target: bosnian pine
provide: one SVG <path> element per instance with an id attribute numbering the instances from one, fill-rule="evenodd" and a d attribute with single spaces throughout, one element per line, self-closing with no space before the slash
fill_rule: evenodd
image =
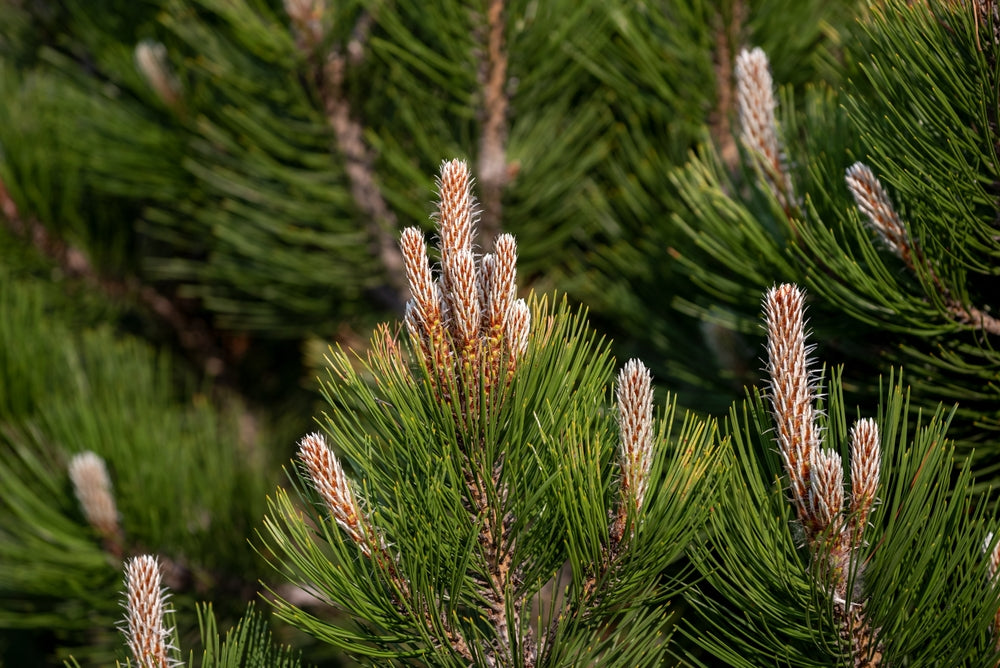
<path id="1" fill-rule="evenodd" d="M 736 165 L 723 161 L 720 146 L 705 147 L 675 178 L 685 203 L 673 220 L 689 237 L 674 254 L 700 289 L 675 299 L 675 306 L 709 320 L 718 360 L 738 378 L 751 379 L 754 353 L 743 338 L 754 333 L 758 296 L 776 280 L 799 283 L 813 294 L 812 319 L 826 356 L 861 372 L 849 392 L 869 402 L 881 394 L 875 379 L 905 363 L 915 408 L 933 411 L 938 402 L 957 403 L 952 433 L 979 473 L 995 477 L 999 470 L 995 456 L 1000 425 L 1000 386 L 996 382 L 1000 328 L 998 316 L 1000 249 L 1000 140 L 996 99 L 999 45 L 994 3 L 954 2 L 913 3 L 891 0 L 876 4 L 858 23 L 858 38 L 845 55 L 847 69 L 856 73 L 839 88 L 818 85 L 799 93 L 772 76 L 766 52 L 758 48 L 744 50 L 735 69 L 740 113 L 735 135 L 743 151 Z"/>
<path id="2" fill-rule="evenodd" d="M 767 391 L 752 390 L 746 401 L 733 407 L 725 431 L 732 437 L 732 479 L 710 519 L 709 541 L 695 545 L 691 555 L 705 581 L 688 598 L 699 614 L 685 619 L 686 634 L 705 652 L 728 665 L 749 668 L 764 665 L 871 668 L 904 665 L 993 667 L 998 661 L 996 566 L 995 513 L 974 496 L 968 459 L 957 470 L 954 445 L 945 436 L 953 414 L 939 407 L 928 415 L 918 414 L 915 427 L 908 427 L 909 395 L 897 377 L 884 382 L 879 405 L 854 418 L 843 397 L 846 376 L 836 369 L 826 377 L 816 366 L 807 340 L 804 292 L 786 283 L 768 290 L 764 302 L 767 338 Z"/>
<path id="3" fill-rule="evenodd" d="M 453 666 L 657 665 L 668 652 L 665 603 L 680 581 L 664 575 L 702 527 L 717 486 L 714 424 L 687 418 L 673 434 L 673 407 L 654 412 L 651 377 L 639 361 L 628 362 L 617 377 L 615 406 L 606 405 L 612 358 L 579 316 L 539 299 L 516 299 L 514 238 L 501 234 L 492 245 L 494 252 L 478 255 L 474 242 L 477 213 L 467 166 L 457 160 L 443 165 L 439 182 L 437 271 L 431 268 L 422 233 L 413 227 L 402 232 L 402 246 L 412 297 L 407 306 L 405 334 L 387 325 L 378 330 L 365 356 L 332 350 L 323 391 L 330 408 L 320 421 L 321 430 L 301 439 L 293 491 L 279 490 L 270 500 L 262 548 L 279 570 L 316 599 L 309 606 L 276 596 L 277 615 L 320 639 L 374 664 L 391 660 Z"/>

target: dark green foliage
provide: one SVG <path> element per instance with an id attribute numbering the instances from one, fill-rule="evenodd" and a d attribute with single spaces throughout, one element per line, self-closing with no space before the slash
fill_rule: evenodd
<path id="1" fill-rule="evenodd" d="M 442 155 L 478 156 L 491 95 L 500 97 L 507 109 L 495 134 L 500 141 L 502 175 L 498 179 L 497 222 L 523 239 L 523 269 L 537 274 L 577 244 L 587 246 L 597 224 L 587 209 L 597 193 L 591 174 L 609 151 L 610 119 L 597 84 L 579 61 L 599 59 L 606 20 L 595 14 L 597 3 L 513 4 L 504 11 L 502 60 L 507 72 L 495 93 L 483 92 L 488 26 L 485 14 L 458 1 L 435 9 L 365 3 L 337 3 L 324 14 L 324 47 L 336 52 L 360 35 L 362 58 L 348 58 L 341 90 L 319 68 L 324 58 L 301 49 L 285 9 L 254 2 L 176 1 L 147 6 L 141 22 L 123 33 L 91 5 L 68 4 L 58 25 L 66 32 L 56 44 L 39 52 L 39 66 L 29 73 L 4 75 L 20 115 L 0 127 L 0 141 L 9 157 L 1 176 L 20 209 L 57 228 L 67 228 L 105 268 L 130 268 L 146 279 L 178 285 L 182 296 L 198 298 L 220 327 L 294 338 L 314 331 L 329 337 L 345 316 L 370 324 L 373 312 L 398 310 L 404 297 L 379 245 L 405 225 L 427 220 L 423 194 Z M 342 101 L 350 110 L 375 188 L 373 197 L 361 197 L 349 168 L 356 159 L 328 113 L 330 98 Z M 160 68 L 170 93 L 163 94 L 140 74 L 134 49 L 158 39 L 165 48 Z M 388 220 L 373 220 L 371 198 L 386 201 Z M 31 18 L 40 26 L 47 21 L 40 10 Z M 30 140 L 48 132 L 48 141 Z"/>
<path id="2" fill-rule="evenodd" d="M 265 619 L 251 604 L 246 614 L 234 628 L 227 631 L 223 640 L 220 636 L 214 614 L 211 605 L 198 606 L 200 632 L 206 646 L 204 655 L 200 664 L 201 668 L 297 668 L 301 665 L 296 654 L 290 650 L 274 646 Z M 196 665 L 193 660 L 188 665 Z"/>
<path id="3" fill-rule="evenodd" d="M 700 289 L 694 295 L 675 298 L 676 305 L 741 333 L 758 332 L 756 304 L 763 289 L 778 281 L 794 281 L 810 290 L 812 323 L 828 359 L 847 360 L 873 377 L 905 360 L 917 407 L 931 408 L 941 400 L 960 403 L 953 432 L 965 455 L 976 444 L 982 473 L 996 471 L 987 460 L 997 423 L 995 335 L 960 314 L 975 308 L 989 315 L 998 290 L 997 281 L 995 107 L 983 104 L 997 87 L 992 61 L 995 44 L 978 51 L 973 17 L 966 9 L 910 7 L 889 3 L 861 24 L 867 32 L 856 77 L 839 91 L 817 87 L 795 96 L 785 87 L 780 98 L 780 133 L 789 156 L 790 174 L 802 201 L 786 216 L 748 160 L 737 174 L 730 174 L 715 151 L 707 148 L 675 177 L 686 206 L 673 218 L 691 241 L 679 255 Z M 856 207 L 844 182 L 844 170 L 857 160 L 867 163 L 885 186 L 910 235 L 917 259 L 911 268 L 885 248 Z M 736 370 L 755 366 L 736 346 L 727 351 Z M 866 397 L 876 396 L 873 384 L 851 387 Z"/>
<path id="4" fill-rule="evenodd" d="M 973 483 L 967 464 L 953 482 L 954 446 L 944 435 L 952 416 L 940 409 L 911 429 L 907 428 L 908 392 L 890 377 L 876 417 L 882 438 L 883 470 L 892 474 L 883 481 L 862 549 L 855 556 L 851 569 L 856 601 L 862 601 L 888 665 L 993 666 L 997 659 L 990 630 L 997 603 L 997 591 L 989 585 L 987 549 L 995 519 L 972 494 Z M 728 426 L 733 442 L 731 491 L 711 518 L 711 539 L 691 554 L 707 582 L 689 598 L 698 614 L 686 620 L 686 635 L 730 666 L 782 665 L 803 666 L 854 665 L 835 624 L 829 597 L 816 585 L 815 572 L 794 517 L 769 411 L 759 391 L 732 409 Z M 839 372 L 827 384 L 828 400 L 822 422 L 825 447 L 834 447 L 849 461 L 849 415 L 843 399 Z"/>
<path id="5" fill-rule="evenodd" d="M 51 311 L 65 299 L 49 297 L 50 285 L 6 271 L 0 283 L 0 338 L 9 344 L 0 348 L 0 478 L 4 491 L 0 516 L 0 627 L 4 629 L 45 629 L 54 635 L 47 648 L 62 656 L 72 646 L 76 656 L 106 664 L 122 640 L 114 627 L 121 614 L 121 563 L 85 522 L 66 471 L 71 455 L 88 450 L 101 455 L 110 469 L 127 552 L 152 551 L 165 556 L 177 569 L 171 586 L 182 596 L 211 591 L 224 592 L 238 601 L 252 594 L 258 562 L 244 546 L 251 526 L 261 515 L 268 456 L 238 437 L 235 412 L 218 414 L 203 395 L 184 400 L 177 395 L 171 361 L 132 338 L 117 338 L 108 328 L 73 325 Z"/>
<path id="6" fill-rule="evenodd" d="M 336 351 L 330 358 L 330 378 L 323 386 L 331 407 L 323 426 L 356 475 L 356 492 L 395 556 L 393 568 L 365 556 L 325 513 L 305 512 L 281 489 L 271 501 L 263 542 L 277 567 L 298 583 L 307 583 L 323 603 L 350 614 L 355 623 L 330 622 L 315 612 L 278 599 L 277 615 L 325 641 L 379 664 L 391 659 L 423 665 L 466 665 L 446 629 L 450 629 L 470 648 L 478 664 L 487 661 L 496 642 L 477 583 L 489 573 L 477 524 L 470 522 L 468 481 L 478 467 L 500 467 L 501 496 L 495 499 L 497 515 L 515 517 L 510 544 L 522 585 L 509 596 L 536 602 L 539 618 L 520 622 L 533 628 L 542 650 L 538 665 L 656 665 L 667 651 L 663 607 L 681 583 L 648 577 L 674 563 L 699 528 L 718 484 L 708 477 L 716 459 L 713 425 L 688 419 L 672 436 L 672 403 L 660 417 L 650 495 L 632 543 L 607 567 L 608 528 L 616 493 L 616 431 L 611 411 L 604 407 L 611 361 L 605 345 L 596 341 L 580 316 L 572 316 L 563 305 L 550 312 L 543 302 L 533 307 L 535 325 L 527 353 L 500 403 L 484 409 L 472 430 L 457 423 L 450 406 L 442 402 L 419 367 L 413 372 L 387 349 L 376 346 L 366 361 Z M 303 499 L 322 508 L 309 493 Z"/>
<path id="7" fill-rule="evenodd" d="M 738 160 L 739 142 L 732 136 L 736 130 L 734 60 L 742 47 L 763 46 L 771 57 L 777 81 L 802 89 L 812 82 L 838 83 L 851 69 L 843 60 L 844 44 L 851 40 L 852 24 L 862 9 L 858 2 L 790 2 L 763 0 L 746 2 L 628 2 L 608 7 L 612 39 L 599 60 L 588 64 L 609 91 L 611 107 L 616 119 L 615 149 L 601 166 L 604 200 L 596 203 L 607 235 L 560 281 L 587 303 L 597 318 L 620 339 L 618 345 L 643 358 L 655 372 L 679 391 L 685 406 L 720 413 L 741 392 L 744 383 L 753 380 L 757 362 L 739 357 L 743 354 L 755 355 L 755 348 L 719 331 L 717 326 L 699 324 L 684 305 L 696 292 L 689 265 L 677 258 L 687 255 L 688 242 L 673 217 L 685 207 L 686 190 L 673 176 L 689 160 L 692 149 L 710 136 L 719 144 L 718 170 L 729 170 Z M 703 234 L 708 234 L 696 213 L 688 222 Z M 727 196 L 745 193 L 739 184 L 724 191 Z M 757 259 L 742 248 L 730 257 Z M 723 359 L 714 359 L 708 350 L 723 348 Z M 727 321 L 725 313 L 712 313 L 714 321 Z M 828 145 L 832 138 L 818 135 L 814 138 Z M 762 289 L 754 286 L 754 308 Z M 737 369 L 730 364 L 733 355 L 741 359 Z M 711 191 L 698 190 L 699 197 L 712 197 Z"/>
<path id="8" fill-rule="evenodd" d="M 168 564 L 180 656 L 205 648 L 202 665 L 297 666 L 298 657 L 270 642 L 271 619 L 252 610 L 223 638 L 218 629 L 243 614 L 267 560 L 294 585 L 270 582 L 278 617 L 327 647 L 373 665 L 485 665 L 500 640 L 481 586 L 490 569 L 468 482 L 499 478 L 483 495 L 505 519 L 525 616 L 504 610 L 521 635 L 543 643 L 537 665 L 851 665 L 830 597 L 823 593 L 788 499 L 769 412 L 758 389 L 730 410 L 728 423 L 675 414 L 675 403 L 719 416 L 759 376 L 760 294 L 779 281 L 805 287 L 817 344 L 833 369 L 823 421 L 828 445 L 845 450 L 849 404 L 877 417 L 883 434 L 883 486 L 852 579 L 889 665 L 994 666 L 998 659 L 989 629 L 998 600 L 987 580 L 1000 408 L 996 322 L 1000 252 L 997 23 L 988 3 L 823 0 L 535 1 L 434 3 L 328 2 L 312 40 L 280 0 L 68 0 L 0 3 L 0 525 L 0 663 L 29 666 L 63 660 L 103 666 L 126 659 L 119 631 L 123 558 L 148 551 Z M 377 320 L 399 317 L 406 292 L 394 244 L 407 224 L 430 231 L 428 193 L 440 159 L 468 158 L 483 206 L 477 254 L 500 229 L 518 236 L 521 276 L 540 292 L 554 287 L 589 306 L 599 330 L 620 338 L 613 350 L 574 308 L 537 301 L 530 349 L 501 399 L 466 380 L 449 389 L 482 398 L 482 410 L 459 420 L 417 353 L 379 330 L 367 350 L 363 336 Z M 321 392 L 329 408 L 321 421 L 392 561 L 368 559 L 336 523 L 302 474 L 266 498 L 291 439 L 269 436 L 273 423 L 302 425 L 305 356 L 335 336 L 357 352 L 331 352 Z M 670 391 L 657 418 L 651 492 L 626 548 L 613 551 L 608 528 L 619 498 L 618 428 L 608 390 L 614 351 L 639 354 Z M 739 138 L 733 61 L 742 47 L 765 50 L 778 89 L 778 129 L 796 198 L 785 207 L 768 186 L 768 171 Z M 65 469 L 74 453 L 99 453 L 111 471 L 125 539 L 113 547 L 86 524 Z M 843 185 L 846 167 L 864 161 L 885 186 L 912 244 L 909 260 L 886 249 Z M 224 363 L 197 384 L 163 342 Z M 246 409 L 230 392 L 280 398 Z M 192 344 L 188 325 L 206 330 Z M 909 387 L 895 384 L 902 364 Z"/>

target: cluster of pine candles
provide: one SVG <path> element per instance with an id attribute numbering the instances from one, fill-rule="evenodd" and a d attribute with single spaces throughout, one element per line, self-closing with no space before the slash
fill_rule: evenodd
<path id="1" fill-rule="evenodd" d="M 413 617 L 426 633 L 469 664 L 534 666 L 544 663 L 561 616 L 542 629 L 526 620 L 533 598 L 514 594 L 523 588 L 525 574 L 511 561 L 516 549 L 512 527 L 522 520 L 507 510 L 511 490 L 503 478 L 504 455 L 468 437 L 483 433 L 503 402 L 517 400 L 507 392 L 529 349 L 532 315 L 526 300 L 516 298 L 516 242 L 510 234 L 499 235 L 489 252 L 478 256 L 474 244 L 477 213 L 469 170 L 462 161 L 445 162 L 439 180 L 437 277 L 420 228 L 404 229 L 400 243 L 411 294 L 404 321 L 411 342 L 409 357 L 384 326 L 374 338 L 379 357 L 397 364 L 389 373 L 403 383 L 429 382 L 431 391 L 455 424 L 455 454 L 463 460 L 467 520 L 479 535 L 478 593 L 485 619 L 493 628 L 493 641 L 473 640 L 417 596 L 390 536 L 386 535 L 360 486 L 351 481 L 323 433 L 308 434 L 299 443 L 300 473 L 349 542 L 384 575 L 398 614 Z M 858 558 L 883 479 L 880 433 L 874 419 L 859 419 L 850 430 L 849 482 L 845 485 L 845 464 L 833 447 L 825 447 L 817 419 L 820 381 L 807 344 L 804 293 L 794 285 L 783 284 L 768 291 L 763 301 L 767 339 L 768 394 L 788 495 L 816 585 L 829 595 L 842 638 L 856 666 L 882 666 L 883 647 L 865 612 L 864 565 Z M 604 550 L 590 566 L 582 589 L 593 597 L 617 567 L 643 519 L 643 510 L 657 483 L 651 478 L 656 445 L 651 374 L 641 362 L 632 359 L 619 370 L 615 391 L 618 434 L 616 501 L 608 514 Z M 798 206 L 776 129 L 771 79 L 762 50 L 743 52 L 736 63 L 743 144 L 760 159 L 765 180 L 787 212 Z M 172 631 L 165 622 L 169 609 L 160 560 L 145 554 L 129 558 L 125 564 L 126 616 L 123 631 L 136 665 L 160 668 L 179 664 Z M 868 167 L 858 162 L 847 170 L 847 184 L 859 208 L 885 246 L 912 271 L 930 271 L 880 183 Z M 124 556 L 123 538 L 106 467 L 92 452 L 76 456 L 69 470 L 83 511 L 112 554 Z M 950 302 L 955 318 L 993 332 L 997 325 L 991 315 Z M 991 578 L 1000 564 L 1000 545 L 986 537 Z M 1000 611 L 994 624 L 1000 638 Z"/>

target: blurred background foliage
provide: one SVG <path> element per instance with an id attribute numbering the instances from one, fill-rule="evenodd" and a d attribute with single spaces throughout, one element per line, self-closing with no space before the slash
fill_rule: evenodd
<path id="1" fill-rule="evenodd" d="M 178 609 L 212 594 L 220 620 L 238 616 L 255 593 L 261 566 L 247 545 L 296 437 L 310 426 L 326 342 L 362 347 L 376 321 L 399 318 L 406 295 L 395 240 L 407 224 L 431 229 L 433 177 L 442 158 L 469 159 L 483 206 L 481 246 L 500 228 L 518 236 L 522 289 L 564 292 L 589 307 L 592 323 L 612 338 L 619 357 L 640 356 L 686 408 L 719 415 L 759 376 L 759 295 L 775 281 L 797 281 L 811 292 L 810 318 L 825 360 L 853 368 L 847 402 L 878 399 L 878 375 L 905 360 L 915 408 L 960 401 L 952 432 L 986 481 L 995 476 L 1000 362 L 989 337 L 950 318 L 931 280 L 912 275 L 878 249 L 843 184 L 844 169 L 857 159 L 871 164 L 953 294 L 970 304 L 987 305 L 997 289 L 996 62 L 971 13 L 958 4 L 927 11 L 902 4 L 815 0 L 456 2 L 197 0 L 128 1 L 8 0 L 0 5 L 0 364 L 0 476 L 6 481 L 0 523 L 0 663 L 36 665 L 86 646 L 97 664 L 114 655 L 120 567 L 83 524 L 64 469 L 71 454 L 91 449 L 109 462 L 130 551 L 157 550 L 179 565 Z M 733 65 L 741 48 L 763 47 L 779 90 L 779 125 L 800 205 L 791 215 L 779 210 L 739 138 Z"/>

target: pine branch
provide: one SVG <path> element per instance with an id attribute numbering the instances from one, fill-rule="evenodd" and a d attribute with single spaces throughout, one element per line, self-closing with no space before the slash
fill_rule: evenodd
<path id="1" fill-rule="evenodd" d="M 377 564 L 389 577 L 404 599 L 411 599 L 413 595 L 410 583 L 401 576 L 394 559 L 384 538 L 358 503 L 340 462 L 330 450 L 323 436 L 317 432 L 302 438 L 299 447 L 299 458 L 314 489 L 318 492 L 335 521 L 358 547 L 364 556 Z M 423 623 L 428 633 L 433 635 L 437 626 L 443 628 L 452 650 L 469 662 L 474 658 L 465 640 L 450 625 L 446 617 L 436 621 L 425 605 L 422 609 Z M 401 616 L 408 614 L 407 602 L 400 600 L 394 602 Z"/>
<path id="2" fill-rule="evenodd" d="M 962 303 L 951 295 L 951 291 L 944 284 L 920 248 L 913 240 L 896 212 L 888 195 L 881 183 L 868 166 L 858 162 L 847 169 L 846 181 L 857 206 L 884 244 L 903 261 L 909 270 L 919 276 L 923 271 L 927 274 L 944 303 L 946 311 L 958 322 L 1000 337 L 1000 320 L 980 308 Z"/>
<path id="3" fill-rule="evenodd" d="M 394 239 L 399 226 L 395 213 L 386 202 L 375 176 L 375 157 L 364 139 L 364 126 L 356 117 L 344 88 L 344 80 L 348 65 L 355 66 L 364 58 L 366 41 L 373 22 L 372 13 L 362 12 L 351 34 L 345 53 L 335 45 L 325 55 L 319 51 L 326 39 L 322 21 L 326 10 L 326 0 L 289 0 L 286 5 L 296 36 L 299 50 L 312 64 L 313 74 L 327 121 L 334 134 L 338 149 L 343 157 L 353 199 L 367 220 L 367 229 L 376 256 L 382 262 L 392 295 L 383 295 L 391 309 L 400 310 L 406 299 L 406 283 L 404 262 Z"/>
<path id="4" fill-rule="evenodd" d="M 476 209 L 468 167 L 458 160 L 442 164 L 437 211 L 439 271 L 431 266 L 422 233 L 416 227 L 403 230 L 401 244 L 411 295 L 405 321 L 411 345 L 403 351 L 384 326 L 375 333 L 365 361 L 335 352 L 324 394 L 335 410 L 325 417 L 332 444 L 353 464 L 359 482 L 350 484 L 339 461 L 316 434 L 302 440 L 303 481 L 318 494 L 320 517 L 307 520 L 281 490 L 270 504 L 268 551 L 281 571 L 357 621 L 356 629 L 318 619 L 279 596 L 278 615 L 320 638 L 370 658 L 411 657 L 434 664 L 507 666 L 578 665 L 601 659 L 625 667 L 664 656 L 662 623 L 654 615 L 639 623 L 640 610 L 660 604 L 665 593 L 653 574 L 677 558 L 699 529 L 716 490 L 706 481 L 715 466 L 714 431 L 695 419 L 685 421 L 678 450 L 666 446 L 672 408 L 654 430 L 651 376 L 637 360 L 627 364 L 618 378 L 618 450 L 607 435 L 615 424 L 611 411 L 598 410 L 611 367 L 606 348 L 593 346 L 582 321 L 542 311 L 537 331 L 530 332 L 533 313 L 516 295 L 516 243 L 508 234 L 496 239 L 493 254 L 474 256 Z M 571 574 L 571 585 L 550 599 L 539 592 L 563 585 L 561 572 Z"/>
<path id="5" fill-rule="evenodd" d="M 507 123 L 509 102 L 506 89 L 509 84 L 507 80 L 508 55 L 506 51 L 504 35 L 506 27 L 505 0 L 489 0 L 486 12 L 486 44 L 480 56 L 479 69 L 479 78 L 482 89 L 482 125 L 479 144 L 478 172 L 484 208 L 481 222 L 484 248 L 488 251 L 493 239 L 501 233 L 503 216 L 502 199 L 505 188 L 511 179 L 511 171 L 506 159 Z"/>
<path id="6" fill-rule="evenodd" d="M 841 637 L 848 645 L 855 668 L 875 668 L 881 664 L 882 649 L 876 645 L 876 636 L 865 616 L 864 601 L 857 601 L 848 590 L 851 571 L 878 485 L 881 457 L 877 426 L 871 421 L 858 422 L 852 433 L 852 522 L 843 521 L 844 497 L 843 467 L 840 455 L 832 449 L 823 449 L 813 404 L 816 394 L 810 374 L 804 329 L 805 315 L 803 294 L 796 286 L 785 284 L 768 291 L 765 301 L 768 337 L 768 369 L 771 379 L 771 397 L 781 453 L 791 484 L 792 500 L 803 528 L 817 578 L 826 587 L 832 599 Z"/>
<path id="7" fill-rule="evenodd" d="M 8 228 L 17 236 L 28 241 L 40 254 L 56 263 L 67 276 L 80 280 L 90 287 L 96 288 L 113 299 L 131 301 L 141 304 L 168 326 L 183 349 L 195 359 L 206 376 L 212 378 L 223 378 L 228 374 L 224 354 L 215 343 L 215 338 L 210 329 L 199 319 L 190 317 L 172 300 L 159 292 L 150 285 L 143 285 L 131 280 L 114 280 L 101 275 L 82 250 L 61 239 L 40 222 L 32 218 L 22 217 L 16 204 L 0 180 L 0 208 Z"/>

